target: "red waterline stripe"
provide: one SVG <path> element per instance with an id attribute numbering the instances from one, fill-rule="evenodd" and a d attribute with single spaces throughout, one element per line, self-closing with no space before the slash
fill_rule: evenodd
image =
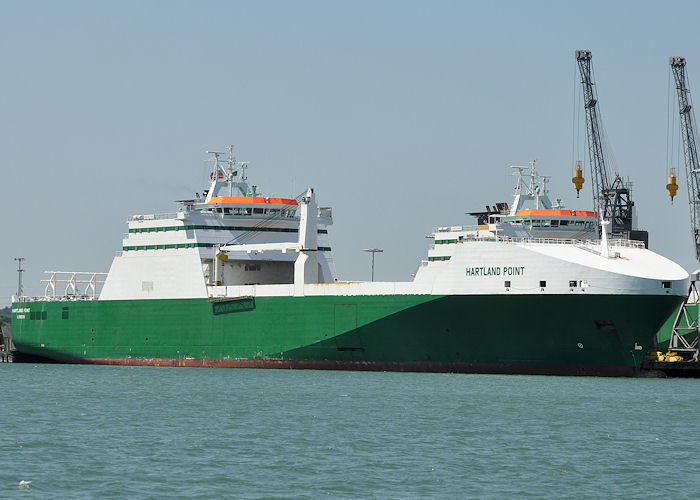
<path id="1" fill-rule="evenodd" d="M 630 377 L 639 375 L 639 367 L 629 366 L 565 365 L 516 363 L 475 363 L 453 362 L 401 362 L 334 360 L 273 360 L 251 359 L 200 359 L 142 358 L 71 358 L 56 360 L 65 363 L 134 366 L 194 367 L 229 368 L 294 369 L 369 371 L 457 373 L 554 375 L 577 376 L 603 376 Z"/>

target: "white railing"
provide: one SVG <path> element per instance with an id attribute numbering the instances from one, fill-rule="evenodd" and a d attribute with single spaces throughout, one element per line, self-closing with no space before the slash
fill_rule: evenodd
<path id="1" fill-rule="evenodd" d="M 522 243 L 564 245 L 571 245 L 587 247 L 600 247 L 601 243 L 600 240 L 561 239 L 553 238 L 528 238 L 514 237 L 496 236 L 495 240 L 510 243 Z M 608 247 L 627 248 L 645 248 L 644 242 L 640 241 L 623 239 L 613 239 L 608 241 Z"/>
<path id="2" fill-rule="evenodd" d="M 128 222 L 139 221 L 154 220 L 173 219 L 177 219 L 177 213 L 166 213 L 162 214 L 156 214 L 134 215 L 126 220 Z"/>
<path id="3" fill-rule="evenodd" d="M 469 242 L 497 242 L 517 244 L 535 244 L 558 245 L 570 245 L 590 249 L 597 248 L 601 245 L 600 240 L 586 239 L 585 240 L 577 239 L 547 238 L 523 237 L 515 237 L 499 235 L 493 235 L 485 237 L 474 234 L 459 235 L 461 239 L 454 243 Z M 643 241 L 620 239 L 607 240 L 610 248 L 645 248 Z M 434 244 L 429 248 L 434 249 L 438 247 L 442 248 L 444 244 L 436 245 Z"/>
<path id="4" fill-rule="evenodd" d="M 447 226 L 445 227 L 433 227 L 433 233 L 451 232 L 472 231 L 477 231 L 479 226 Z"/>
<path id="5" fill-rule="evenodd" d="M 51 275 L 49 279 L 42 279 L 41 282 L 46 284 L 44 298 L 50 300 L 72 298 L 79 300 L 95 300 L 98 296 L 98 290 L 105 281 L 99 278 L 106 277 L 108 273 L 93 272 L 53 271 L 46 271 L 43 273 Z M 60 285 L 65 284 L 65 288 L 62 295 L 57 295 L 57 285 L 62 286 Z"/>

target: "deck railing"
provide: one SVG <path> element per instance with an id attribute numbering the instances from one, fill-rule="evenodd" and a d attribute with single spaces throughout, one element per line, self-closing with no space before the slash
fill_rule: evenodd
<path id="1" fill-rule="evenodd" d="M 570 245 L 588 249 L 592 249 L 599 248 L 601 244 L 600 240 L 594 239 L 574 239 L 552 238 L 518 237 L 495 235 L 487 237 L 479 236 L 476 233 L 472 234 L 459 235 L 461 239 L 453 243 L 466 242 L 497 242 L 514 244 L 565 245 Z M 624 239 L 610 239 L 607 244 L 611 248 L 645 248 L 644 242 L 640 241 Z M 431 249 L 435 249 L 437 245 L 431 245 Z"/>
<path id="2" fill-rule="evenodd" d="M 127 217 L 127 222 L 139 221 L 152 220 L 175 219 L 178 217 L 178 213 L 165 213 L 163 214 L 154 214 L 134 215 L 128 218 Z"/>
<path id="3" fill-rule="evenodd" d="M 46 283 L 44 296 L 12 296 L 12 302 L 44 302 L 60 300 L 72 300 L 76 301 L 93 300 L 98 299 L 101 288 L 105 281 L 103 278 L 109 273 L 95 272 L 53 271 L 44 271 L 44 274 L 49 274 L 50 278 L 41 280 L 42 283 Z"/>
<path id="4" fill-rule="evenodd" d="M 98 299 L 101 288 L 105 281 L 103 278 L 109 273 L 96 272 L 55 271 L 46 271 L 43 273 L 51 275 L 48 279 L 42 279 L 41 282 L 46 284 L 44 296 L 12 296 L 12 302 L 35 302 L 63 300 L 73 300 L 78 301 Z M 62 292 L 59 288 L 63 288 Z"/>

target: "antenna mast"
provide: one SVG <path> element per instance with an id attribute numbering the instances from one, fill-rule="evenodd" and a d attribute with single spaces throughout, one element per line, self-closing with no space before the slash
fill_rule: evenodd
<path id="1" fill-rule="evenodd" d="M 22 273 L 26 270 L 22 268 L 22 261 L 27 260 L 23 257 L 17 257 L 13 259 L 18 262 L 18 286 L 17 297 L 19 298 L 23 296 L 24 294 L 22 280 Z"/>

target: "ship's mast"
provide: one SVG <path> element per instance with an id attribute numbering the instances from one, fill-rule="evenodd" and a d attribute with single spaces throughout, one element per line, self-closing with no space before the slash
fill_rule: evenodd
<path id="1" fill-rule="evenodd" d="M 226 161 L 226 167 L 222 166 L 220 162 L 220 157 L 225 154 L 224 152 L 210 151 L 205 152 L 214 156 L 207 161 L 213 161 L 214 165 L 210 174 L 210 178 L 211 182 L 206 201 L 208 202 L 212 197 L 221 195 L 221 189 L 229 188 L 225 192 L 227 196 L 254 196 L 258 195 L 256 186 L 252 186 L 252 191 L 247 184 L 246 170 L 248 167 L 248 162 L 239 162 L 233 154 L 234 146 L 230 144 L 227 148 L 228 152 L 228 157 Z"/>
<path id="2" fill-rule="evenodd" d="M 233 183 L 231 178 L 234 174 L 235 156 L 234 158 L 233 153 L 234 145 L 228 145 L 229 156 L 227 161 L 228 165 L 228 170 L 227 174 L 229 178 L 229 196 L 233 196 Z"/>
<path id="3" fill-rule="evenodd" d="M 210 187 L 207 194 L 206 199 L 206 203 L 209 203 L 212 197 L 216 196 L 218 189 L 217 189 L 219 182 L 220 178 L 223 174 L 220 169 L 219 161 L 219 157 L 225 153 L 213 151 L 206 151 L 207 154 L 213 155 L 214 166 L 210 175 Z"/>
<path id="4" fill-rule="evenodd" d="M 522 174 L 529 167 L 521 166 L 511 166 L 511 168 L 516 170 L 517 181 L 516 182 L 514 202 L 510 208 L 509 215 L 514 216 L 523 206 L 525 201 L 529 200 L 534 201 L 535 209 L 543 208 L 548 209 L 552 208 L 552 204 L 548 197 L 548 191 L 547 184 L 549 180 L 550 176 L 538 176 L 536 169 L 536 160 L 530 161 L 529 174 Z M 528 185 L 525 185 L 524 178 L 529 176 Z"/>
<path id="5" fill-rule="evenodd" d="M 13 259 L 18 262 L 18 287 L 17 296 L 19 301 L 24 294 L 23 286 L 22 273 L 26 270 L 22 268 L 22 261 L 27 259 L 23 257 L 17 257 Z"/>

